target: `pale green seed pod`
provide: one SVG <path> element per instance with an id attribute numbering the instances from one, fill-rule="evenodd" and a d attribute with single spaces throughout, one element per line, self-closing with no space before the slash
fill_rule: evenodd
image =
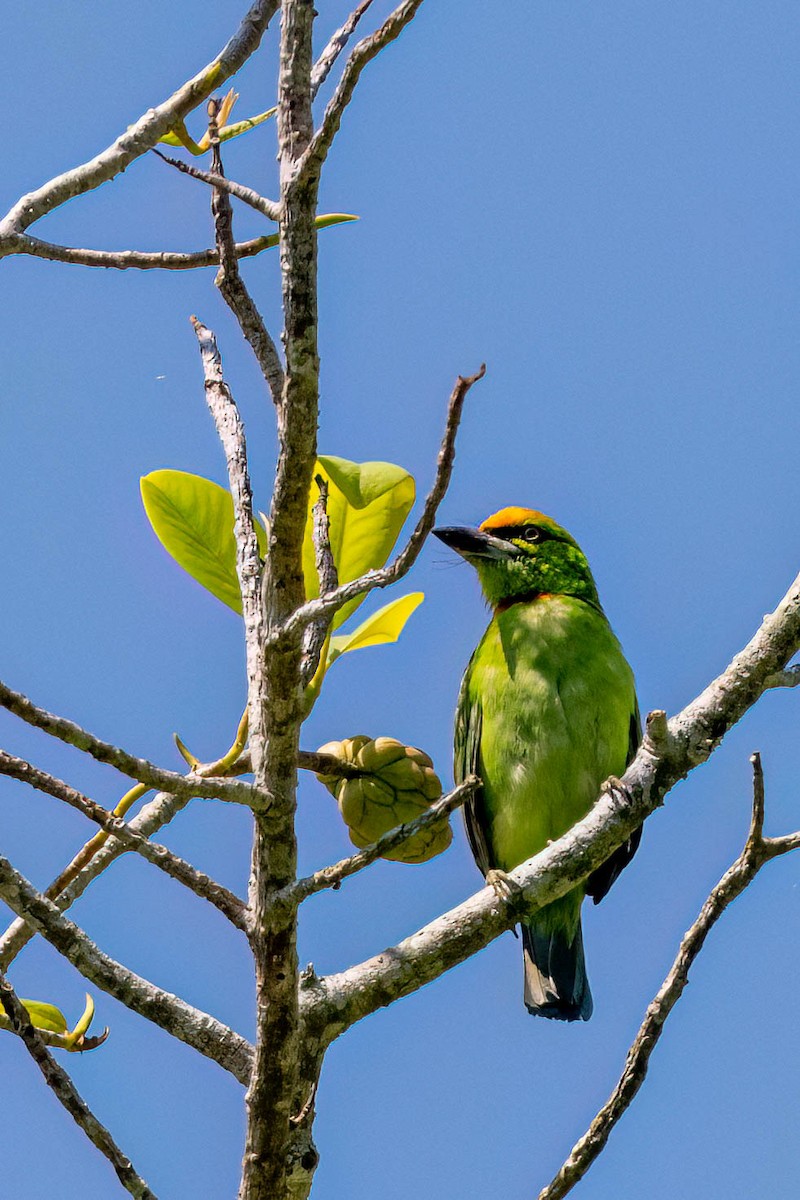
<path id="1" fill-rule="evenodd" d="M 419 816 L 442 794 L 441 782 L 433 769 L 432 761 L 424 752 L 387 737 L 372 739 L 363 734 L 338 742 L 331 742 L 320 748 L 319 753 L 330 754 L 363 771 L 363 775 L 353 778 L 319 775 L 319 779 L 335 797 L 353 843 L 362 849 L 390 830 Z M 420 863 L 435 857 L 450 845 L 452 834 L 447 817 L 443 818 L 383 857 L 409 863 Z"/>

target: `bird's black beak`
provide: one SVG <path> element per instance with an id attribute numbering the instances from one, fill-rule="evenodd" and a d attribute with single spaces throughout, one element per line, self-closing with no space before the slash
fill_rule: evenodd
<path id="1" fill-rule="evenodd" d="M 516 552 L 516 548 L 513 544 L 475 528 L 455 526 L 457 527 L 443 527 L 432 530 L 433 534 L 448 546 L 466 558 L 503 559 Z"/>

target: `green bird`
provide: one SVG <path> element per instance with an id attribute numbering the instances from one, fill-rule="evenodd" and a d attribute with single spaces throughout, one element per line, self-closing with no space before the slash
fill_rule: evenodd
<path id="1" fill-rule="evenodd" d="M 479 528 L 451 527 L 434 530 L 436 535 L 475 567 L 493 616 L 466 669 L 459 696 L 455 728 L 455 776 L 458 783 L 474 772 L 484 785 L 465 805 L 468 839 L 479 868 L 492 883 L 561 836 L 588 813 L 608 776 L 621 776 L 638 748 L 641 730 L 633 673 L 602 609 L 587 559 L 571 535 L 552 519 L 535 510 L 510 506 L 489 517 Z M 538 911 L 522 928 L 525 1003 L 530 1013 L 563 1020 L 589 1019 L 593 1005 L 586 971 L 581 926 L 581 905 L 586 894 L 599 903 L 636 851 L 642 830 L 638 830 L 578 887 Z"/>

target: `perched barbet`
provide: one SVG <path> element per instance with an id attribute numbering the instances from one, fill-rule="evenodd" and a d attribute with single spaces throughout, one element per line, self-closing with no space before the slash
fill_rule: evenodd
<path id="1" fill-rule="evenodd" d="M 441 783 L 433 768 L 432 760 L 423 751 L 387 737 L 370 738 L 364 734 L 338 742 L 331 742 L 321 747 L 318 753 L 332 755 L 362 773 L 352 777 L 317 775 L 335 798 L 354 845 L 362 848 L 376 841 L 385 833 L 420 816 L 442 795 Z M 438 855 L 450 845 L 452 832 L 446 816 L 383 856 L 388 859 L 410 863 L 422 863 Z"/>
<path id="2" fill-rule="evenodd" d="M 633 674 L 603 611 L 586 557 L 570 534 L 550 518 L 535 510 L 510 506 L 489 517 L 479 528 L 442 527 L 433 532 L 475 567 L 493 616 L 465 671 L 458 702 L 455 732 L 455 782 L 475 773 L 484 785 L 465 805 L 467 833 L 478 866 L 492 883 L 564 834 L 589 811 L 607 777 L 621 776 L 638 748 L 641 731 Z M 563 1020 L 589 1019 L 593 1005 L 585 966 L 580 909 L 585 895 L 599 903 L 636 851 L 642 830 L 638 830 L 578 887 L 540 910 L 522 927 L 525 1003 L 531 1013 Z"/>

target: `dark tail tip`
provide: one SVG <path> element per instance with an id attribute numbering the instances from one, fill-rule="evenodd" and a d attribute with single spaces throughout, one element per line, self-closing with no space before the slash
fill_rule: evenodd
<path id="1" fill-rule="evenodd" d="M 567 1021 L 588 1020 L 594 1009 L 586 971 L 581 927 L 579 922 L 573 941 L 568 941 L 565 931 L 539 931 L 534 924 L 521 926 L 524 955 L 524 1002 L 530 1013 L 548 1018 Z"/>

